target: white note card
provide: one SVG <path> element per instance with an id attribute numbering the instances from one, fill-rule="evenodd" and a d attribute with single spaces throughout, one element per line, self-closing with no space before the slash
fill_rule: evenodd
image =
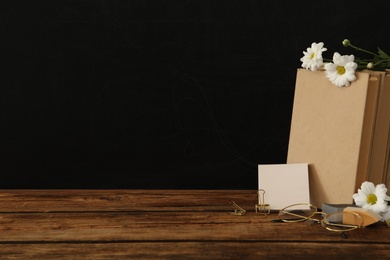
<path id="1" fill-rule="evenodd" d="M 289 205 L 300 203 L 310 203 L 308 163 L 295 163 L 293 164 L 262 164 L 258 165 L 258 184 L 259 190 L 261 189 L 265 191 L 264 196 L 264 204 L 269 204 L 272 211 L 273 210 L 279 210 Z M 262 199 L 259 195 L 259 204 L 262 204 Z"/>

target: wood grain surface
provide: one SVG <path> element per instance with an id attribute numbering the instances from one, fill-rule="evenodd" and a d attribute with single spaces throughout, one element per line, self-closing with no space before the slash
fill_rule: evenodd
<path id="1" fill-rule="evenodd" d="M 390 230 L 382 222 L 360 229 L 349 232 L 348 238 L 343 238 L 339 234 L 325 230 L 320 224 L 308 225 L 304 223 L 274 223 L 270 220 L 278 218 L 277 213 L 273 212 L 265 218 L 255 213 L 254 206 L 257 202 L 257 191 L 243 190 L 1 190 L 0 195 L 0 259 L 188 259 L 258 259 L 262 257 L 276 259 L 288 256 L 298 259 L 340 257 L 351 259 L 356 256 L 383 259 L 390 255 Z M 243 217 L 230 214 L 234 209 L 228 201 L 232 200 L 248 211 Z"/>

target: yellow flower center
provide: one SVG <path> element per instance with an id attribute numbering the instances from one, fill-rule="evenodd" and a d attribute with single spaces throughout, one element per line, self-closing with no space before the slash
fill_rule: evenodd
<path id="1" fill-rule="evenodd" d="M 345 68 L 342 66 L 338 66 L 337 68 L 337 72 L 339 75 L 343 75 L 345 72 Z"/>
<path id="2" fill-rule="evenodd" d="M 310 59 L 312 59 L 316 56 L 315 55 L 313 52 L 310 57 Z"/>
<path id="3" fill-rule="evenodd" d="M 367 203 L 372 205 L 376 204 L 377 200 L 377 196 L 374 194 L 369 194 L 367 197 Z"/>

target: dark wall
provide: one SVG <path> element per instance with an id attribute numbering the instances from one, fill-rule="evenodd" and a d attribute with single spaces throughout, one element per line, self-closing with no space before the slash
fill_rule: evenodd
<path id="1" fill-rule="evenodd" d="M 351 54 L 340 45 L 345 37 L 357 45 L 375 50 L 379 46 L 390 53 L 388 17 L 390 1 L 370 1 L 364 4 L 353 1 L 262 1 L 164 0 L 149 1 L 143 0 L 23 1 L 1 1 L 0 14 L 0 47 L 1 81 L 0 104 L 0 188 L 98 188 L 257 189 L 257 164 L 262 163 L 286 163 L 296 70 L 301 65 L 300 58 L 313 41 L 325 43 L 330 58 L 334 51 Z"/>

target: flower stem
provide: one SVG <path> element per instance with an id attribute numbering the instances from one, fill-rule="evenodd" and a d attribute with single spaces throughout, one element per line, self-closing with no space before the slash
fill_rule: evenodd
<path id="1" fill-rule="evenodd" d="M 364 52 L 372 55 L 376 57 L 379 57 L 379 55 L 370 51 L 368 51 L 366 50 L 355 46 L 350 43 L 349 44 L 348 46 L 353 48 L 357 50 L 358 51 Z"/>

